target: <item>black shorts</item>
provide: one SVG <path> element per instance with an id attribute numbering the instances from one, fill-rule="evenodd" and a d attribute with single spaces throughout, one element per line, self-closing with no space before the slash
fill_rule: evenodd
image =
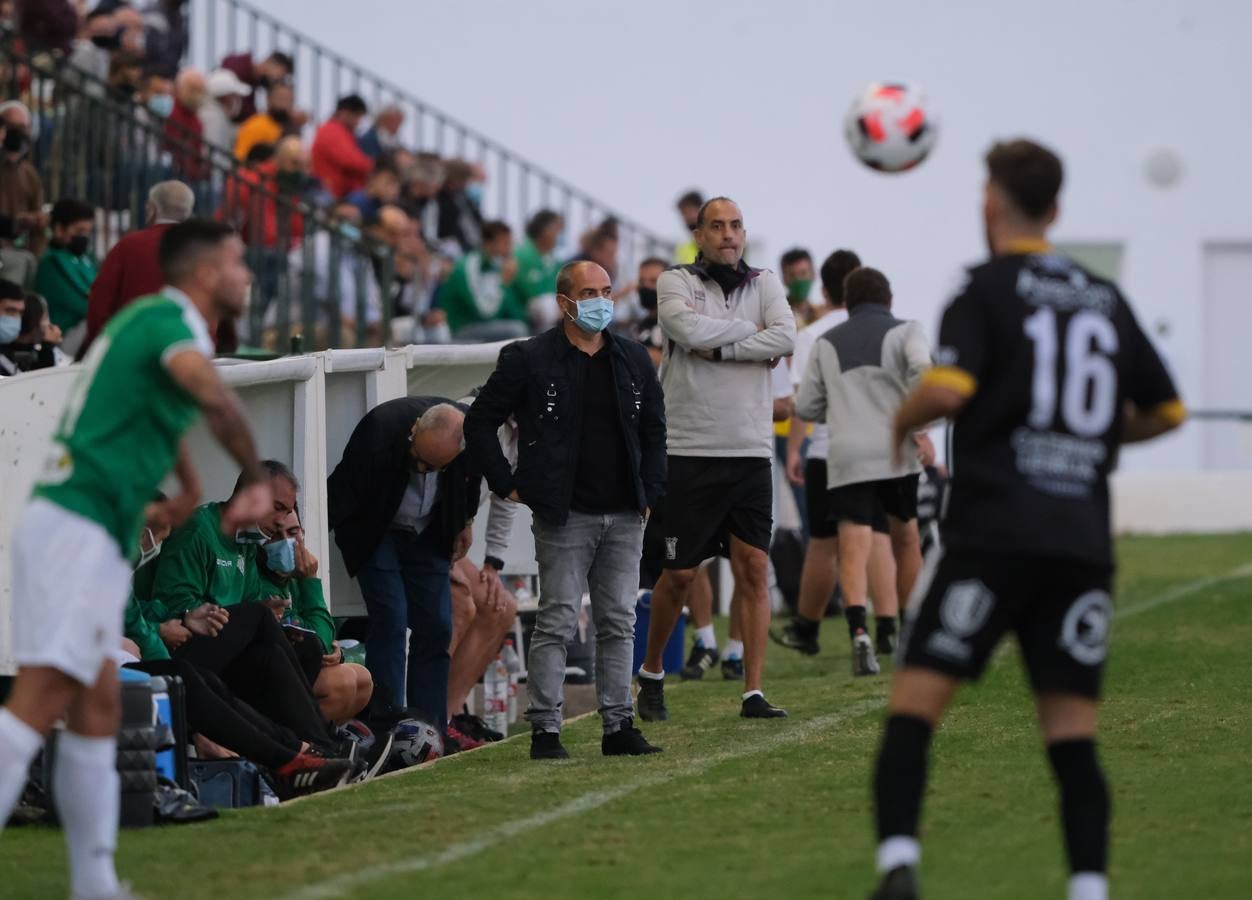
<path id="1" fill-rule="evenodd" d="M 772 466 L 770 458 L 720 458 L 668 456 L 667 491 L 652 510 L 645 534 L 645 556 L 653 567 L 664 569 L 692 569 L 710 557 L 729 554 L 729 536 L 733 535 L 748 544 L 768 552 L 772 533 Z"/>
<path id="2" fill-rule="evenodd" d="M 1112 568 L 1063 558 L 951 550 L 929 557 L 919 585 L 922 599 L 908 610 L 901 648 L 904 664 L 935 670 L 958 678 L 978 679 L 1002 636 L 1011 629 L 1016 634 L 1032 688 L 1037 692 L 1062 692 L 1098 699 L 1113 610 L 1110 595 Z"/>
<path id="3" fill-rule="evenodd" d="M 919 475 L 915 474 L 892 479 L 845 484 L 831 489 L 827 492 L 828 515 L 837 521 L 850 521 L 858 524 L 874 526 L 876 517 L 880 519 L 887 516 L 906 522 L 917 518 Z"/>
<path id="4" fill-rule="evenodd" d="M 826 460 L 811 459 L 806 462 L 804 472 L 805 482 L 804 486 L 806 507 L 810 537 L 821 538 L 837 537 L 838 521 L 832 510 L 826 485 L 828 472 Z M 881 503 L 876 503 L 871 523 L 873 531 L 883 534 L 889 534 L 887 515 Z"/>

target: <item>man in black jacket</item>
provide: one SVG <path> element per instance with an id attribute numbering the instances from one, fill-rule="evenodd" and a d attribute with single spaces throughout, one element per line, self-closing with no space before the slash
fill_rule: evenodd
<path id="1" fill-rule="evenodd" d="M 328 483 L 329 522 L 349 573 L 358 579 L 369 615 L 365 657 L 375 683 L 375 709 L 411 707 L 442 731 L 447 727 L 448 649 L 452 630 L 449 568 L 466 553 L 472 540 L 471 521 L 478 504 L 480 478 L 469 471 L 463 448 L 463 409 L 450 401 L 434 397 L 405 397 L 379 404 L 358 423 Z M 405 628 L 410 628 L 407 680 L 405 674 Z"/>
<path id="2" fill-rule="evenodd" d="M 557 297 L 564 323 L 530 340 L 511 344 L 501 352 L 497 367 L 466 416 L 465 431 L 470 455 L 495 494 L 520 501 L 531 508 L 541 591 L 540 607 L 528 659 L 529 720 L 532 727 L 531 758 L 566 758 L 560 739 L 567 642 L 574 636 L 584 593 L 589 592 L 597 639 L 597 697 L 604 728 L 602 751 L 605 755 L 639 755 L 658 751 L 634 728 L 631 692 L 635 609 L 644 522 L 654 501 L 662 493 L 666 475 L 664 400 L 645 347 L 604 331 L 613 319 L 612 282 L 603 268 L 593 262 L 573 262 L 562 268 L 557 280 Z M 519 426 L 519 460 L 513 473 L 497 439 L 497 428 L 511 415 Z"/>

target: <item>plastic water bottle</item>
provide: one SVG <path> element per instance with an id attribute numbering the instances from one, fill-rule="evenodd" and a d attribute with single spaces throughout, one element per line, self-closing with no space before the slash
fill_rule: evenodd
<path id="1" fill-rule="evenodd" d="M 508 717 L 509 707 L 509 672 L 499 653 L 494 661 L 488 666 L 484 678 L 484 719 L 488 727 L 503 734 L 507 734 L 509 721 Z"/>
<path id="2" fill-rule="evenodd" d="M 521 659 L 514 646 L 513 640 L 510 636 L 506 641 L 502 655 L 502 658 L 508 672 L 508 721 L 511 725 L 517 720 L 518 712 L 518 684 L 522 666 Z"/>

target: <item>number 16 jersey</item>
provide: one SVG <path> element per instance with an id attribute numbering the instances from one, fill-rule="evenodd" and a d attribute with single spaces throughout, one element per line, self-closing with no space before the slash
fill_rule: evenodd
<path id="1" fill-rule="evenodd" d="M 1184 412 L 1170 374 L 1115 285 L 1090 273 L 1072 261 L 1033 244 L 1027 252 L 1013 252 L 971 269 L 966 285 L 943 313 L 935 368 L 926 374 L 925 382 L 951 388 L 969 397 L 949 431 L 950 492 L 941 529 L 947 547 L 1070 558 L 1103 565 L 1112 565 L 1108 476 L 1116 461 L 1126 401 L 1143 410 L 1159 410 L 1172 421 L 1181 421 Z"/>

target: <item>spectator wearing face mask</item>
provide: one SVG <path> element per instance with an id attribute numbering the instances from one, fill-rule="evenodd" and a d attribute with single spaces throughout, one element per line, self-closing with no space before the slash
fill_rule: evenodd
<path id="1" fill-rule="evenodd" d="M 635 338 L 646 347 L 655 367 L 659 367 L 665 340 L 664 335 L 659 325 L 657 310 L 657 283 L 660 276 L 668 267 L 664 260 L 657 257 L 650 257 L 641 262 L 638 271 L 636 294 L 642 316 L 633 324 L 632 333 Z"/>
<path id="2" fill-rule="evenodd" d="M 61 199 L 54 204 L 51 215 L 51 244 L 41 258 L 35 280 L 35 290 L 46 298 L 52 322 L 63 331 L 66 352 L 73 353 L 84 339 L 89 292 L 98 272 L 98 263 L 90 247 L 96 209 L 90 204 L 73 199 Z"/>
<path id="3" fill-rule="evenodd" d="M 24 310 L 21 316 L 21 331 L 16 340 L 11 343 L 0 342 L 0 374 L 15 374 L 9 366 L 19 371 L 32 371 L 68 364 L 71 360 L 60 350 L 61 332 L 49 319 L 46 302 L 40 295 L 33 292 L 26 292 Z M 0 321 L 0 339 L 5 338 L 13 326 Z M 7 292 L 0 288 L 0 297 Z"/>
<path id="4" fill-rule="evenodd" d="M 44 200 L 43 186 L 38 172 L 29 160 L 31 116 L 29 109 L 17 100 L 0 104 L 0 215 L 12 218 L 12 231 L 26 238 L 26 247 L 37 255 L 42 250 L 44 229 L 48 220 L 42 211 Z"/>
<path id="5" fill-rule="evenodd" d="M 16 343 L 21 335 L 25 308 L 25 294 L 19 285 L 0 279 L 0 376 L 7 376 L 16 374 L 25 368 L 18 363 Z"/>
<path id="6" fill-rule="evenodd" d="M 517 294 L 509 289 L 518 271 L 517 261 L 512 257 L 512 235 L 508 225 L 498 220 L 484 223 L 482 230 L 483 242 L 481 250 L 472 250 L 457 261 L 448 279 L 440 289 L 437 303 L 447 314 L 449 326 L 455 341 L 468 343 L 506 340 L 525 337 L 528 333 L 526 308 L 520 304 Z"/>
<path id="7" fill-rule="evenodd" d="M 336 200 L 364 187 L 375 162 L 357 146 L 356 131 L 369 110 L 362 98 L 354 94 L 345 96 L 338 101 L 334 115 L 317 130 L 312 149 L 312 171 Z"/>
<path id="8" fill-rule="evenodd" d="M 233 151 L 236 143 L 236 117 L 240 115 L 244 98 L 251 90 L 231 72 L 222 68 L 211 72 L 207 80 L 208 98 L 198 112 L 202 127 L 203 138 L 213 147 Z"/>
<path id="9" fill-rule="evenodd" d="M 517 273 L 509 288 L 515 296 L 514 302 L 526 310 L 528 319 L 532 324 L 551 322 L 557 314 L 556 277 L 561 265 L 555 252 L 565 225 L 564 219 L 555 211 L 546 209 L 536 212 L 525 226 L 526 239 L 514 254 L 517 265 Z"/>
<path id="10" fill-rule="evenodd" d="M 296 134 L 298 130 L 293 121 L 294 91 L 291 86 L 285 83 L 280 83 L 271 87 L 266 93 L 266 111 L 255 113 L 247 118 L 239 128 L 234 147 L 235 158 L 242 162 L 246 160 L 252 148 L 259 144 L 277 145 L 284 136 Z"/>

